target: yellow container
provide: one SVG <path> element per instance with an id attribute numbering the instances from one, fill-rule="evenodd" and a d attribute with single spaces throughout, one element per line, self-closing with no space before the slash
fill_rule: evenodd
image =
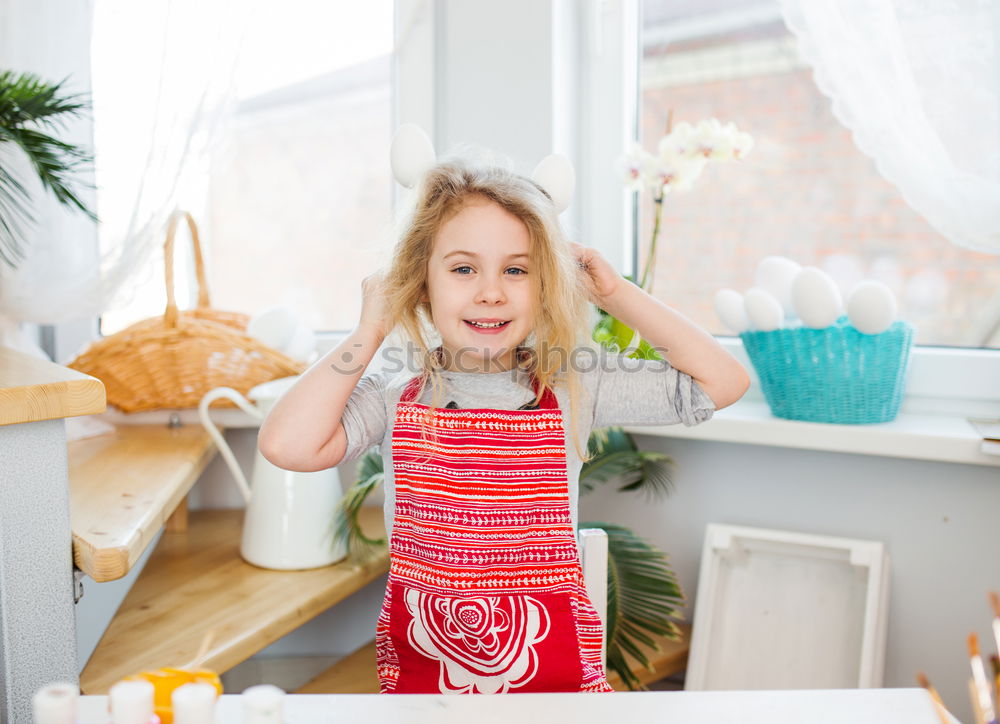
<path id="1" fill-rule="evenodd" d="M 163 724 L 172 724 L 173 720 L 172 701 L 172 694 L 175 689 L 185 684 L 192 683 L 207 683 L 213 686 L 220 696 L 223 692 L 222 682 L 215 672 L 208 670 L 190 670 L 168 667 L 152 671 L 146 671 L 126 677 L 125 680 L 146 680 L 154 685 L 154 711 Z"/>

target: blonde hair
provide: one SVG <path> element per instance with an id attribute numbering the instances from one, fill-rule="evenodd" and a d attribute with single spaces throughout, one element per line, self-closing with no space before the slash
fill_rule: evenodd
<path id="1" fill-rule="evenodd" d="M 442 386 L 440 359 L 434 354 L 429 341 L 430 307 L 427 298 L 428 265 L 437 233 L 444 224 L 471 202 L 481 198 L 494 203 L 520 220 L 528 230 L 530 241 L 531 276 L 536 300 L 533 330 L 523 344 L 528 354 L 517 354 L 518 367 L 533 376 L 539 386 L 533 403 L 537 403 L 545 392 L 563 385 L 569 394 L 572 437 L 580 458 L 587 459 L 577 434 L 578 409 L 581 391 L 580 382 L 572 364 L 574 349 L 588 338 L 587 293 L 570 245 L 559 225 L 557 213 L 548 194 L 534 182 L 496 164 L 480 164 L 459 158 L 441 162 L 427 172 L 417 189 L 415 203 L 394 250 L 393 259 L 385 279 L 389 318 L 414 343 L 424 379 L 434 390 L 431 408 L 439 406 Z"/>

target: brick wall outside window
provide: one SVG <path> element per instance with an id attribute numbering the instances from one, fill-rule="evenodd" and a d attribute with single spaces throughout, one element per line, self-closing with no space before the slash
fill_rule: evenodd
<path id="1" fill-rule="evenodd" d="M 666 198 L 657 260 L 654 293 L 713 332 L 728 334 L 712 310 L 712 297 L 718 288 L 731 287 L 743 292 L 752 285 L 755 263 L 767 254 L 783 254 L 805 265 L 823 266 L 855 260 L 869 278 L 877 271 L 895 267 L 896 274 L 885 276 L 901 301 L 901 316 L 917 325 L 917 344 L 1000 348 L 1000 333 L 984 334 L 1000 313 L 1000 257 L 968 251 L 947 241 L 904 201 L 899 192 L 880 176 L 873 162 L 853 145 L 850 133 L 834 118 L 829 100 L 816 89 L 810 70 L 798 62 L 760 72 L 720 72 L 716 80 L 703 67 L 719 54 L 700 53 L 700 78 L 687 72 L 688 82 L 670 83 L 671 70 L 646 72 L 660 77 L 642 90 L 641 131 L 644 147 L 654 152 L 672 110 L 674 123 L 712 117 L 733 122 L 754 136 L 756 146 L 744 162 L 710 164 L 691 191 Z M 644 258 L 652 223 L 652 204 L 644 193 L 639 255 Z M 649 71 L 661 58 L 647 51 L 644 68 Z M 687 73 L 675 62 L 675 76 Z M 986 313 L 992 299 L 992 318 Z"/>

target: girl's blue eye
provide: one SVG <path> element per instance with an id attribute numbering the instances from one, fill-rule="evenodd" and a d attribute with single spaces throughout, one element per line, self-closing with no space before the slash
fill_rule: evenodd
<path id="1" fill-rule="evenodd" d="M 467 275 L 473 272 L 472 266 L 464 265 L 451 269 L 452 273 L 456 273 L 462 275 Z M 505 273 L 510 273 L 513 275 L 524 275 L 528 273 L 525 269 L 514 267 L 510 267 L 505 270 Z"/>

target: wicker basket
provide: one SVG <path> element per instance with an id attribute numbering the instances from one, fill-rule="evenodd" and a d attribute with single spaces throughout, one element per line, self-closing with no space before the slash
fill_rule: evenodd
<path id="1" fill-rule="evenodd" d="M 136 412 L 154 409 L 196 407 L 205 392 L 220 386 L 229 386 L 245 394 L 255 385 L 277 378 L 301 373 L 306 366 L 246 335 L 247 315 L 211 309 L 197 227 L 189 212 L 178 211 L 171 216 L 164 245 L 167 304 L 163 316 L 144 320 L 94 343 L 67 366 L 99 379 L 105 384 L 108 402 L 125 412 Z M 191 233 L 198 288 L 198 300 L 195 310 L 179 311 L 175 301 L 173 285 L 173 247 L 177 226 L 181 218 L 185 218 Z"/>
<path id="2" fill-rule="evenodd" d="M 774 415 L 781 418 L 825 423 L 856 424 L 887 422 L 896 418 L 902 399 L 914 327 L 904 322 L 896 322 L 886 331 L 877 335 L 866 335 L 853 328 L 845 317 L 826 329 L 794 328 L 765 332 L 755 331 L 741 333 L 741 339 L 760 380 L 765 397 Z"/>

